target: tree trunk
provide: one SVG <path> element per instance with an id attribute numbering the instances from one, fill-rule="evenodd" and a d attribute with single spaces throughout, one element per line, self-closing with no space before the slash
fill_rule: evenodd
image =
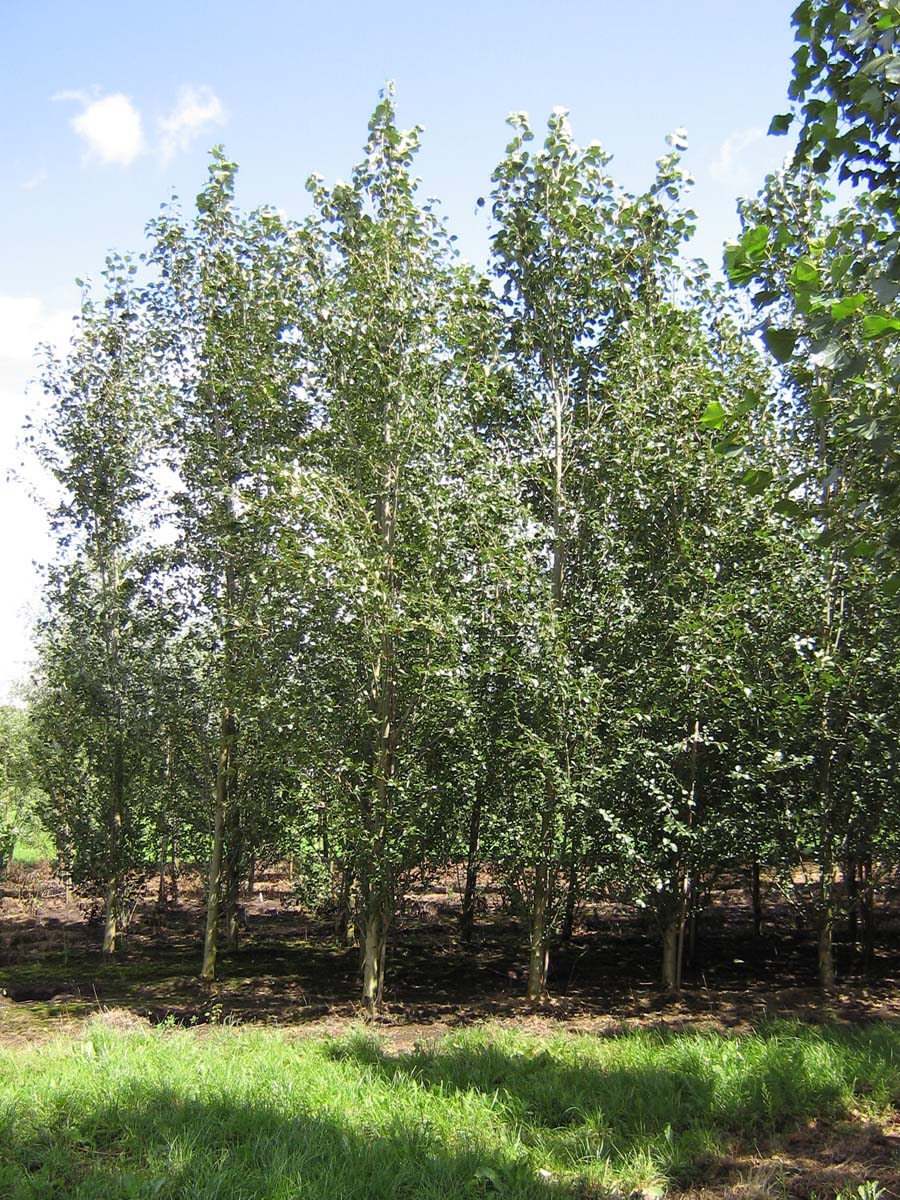
<path id="1" fill-rule="evenodd" d="M 338 940 L 348 947 L 356 942 L 355 907 L 353 900 L 353 889 L 355 878 L 351 869 L 345 866 L 341 869 L 336 918 L 335 931 Z"/>
<path id="2" fill-rule="evenodd" d="M 760 866 L 758 860 L 754 859 L 751 865 L 751 889 L 752 907 L 753 935 L 758 941 L 762 935 L 762 907 L 760 873 Z"/>
<path id="3" fill-rule="evenodd" d="M 483 791 L 481 786 L 476 786 L 470 815 L 465 887 L 462 902 L 460 917 L 460 935 L 463 942 L 471 943 L 474 931 L 480 826 L 483 801 Z"/>
<path id="4" fill-rule="evenodd" d="M 219 897 L 222 872 L 225 817 L 232 717 L 230 709 L 224 708 L 221 721 L 219 755 L 217 767 L 215 791 L 215 820 L 212 853 L 210 861 L 207 891 L 207 913 L 201 978 L 210 982 L 215 979 L 216 957 L 216 936 L 219 912 Z"/>
<path id="5" fill-rule="evenodd" d="M 549 958 L 549 947 L 547 941 L 547 913 L 549 897 L 549 874 L 547 861 L 544 859 L 536 865 L 530 927 L 530 947 L 527 992 L 528 999 L 537 1000 L 546 995 Z"/>
<path id="6" fill-rule="evenodd" d="M 105 911 L 102 953 L 106 956 L 113 956 L 117 953 L 118 945 L 118 936 L 117 913 L 119 901 L 117 876 L 112 876 L 108 882 L 105 898 Z"/>
<path id="7" fill-rule="evenodd" d="M 177 826 L 173 823 L 171 834 L 171 894 L 173 904 L 177 904 L 179 899 L 179 890 L 177 860 L 176 856 L 177 848 Z"/>
<path id="8" fill-rule="evenodd" d="M 105 902 L 105 916 L 102 951 L 105 956 L 114 956 L 118 949 L 118 913 L 121 902 L 120 887 L 120 866 L 121 840 L 124 812 L 124 767 L 122 747 L 118 745 L 114 753 L 112 788 L 112 804 L 109 834 L 110 839 L 109 872 Z"/>
<path id="9" fill-rule="evenodd" d="M 820 883 L 820 898 L 817 937 L 817 957 L 820 988 L 827 993 L 835 989 L 835 973 L 833 951 L 833 932 L 834 914 L 833 881 L 829 865 L 829 870 L 827 876 L 823 865 Z"/>
<path id="10" fill-rule="evenodd" d="M 378 896 L 373 894 L 367 907 L 363 965 L 363 1001 L 368 1017 L 374 1016 L 380 1010 L 383 994 L 383 978 L 386 949 L 386 927 L 383 906 Z"/>
<path id="11" fill-rule="evenodd" d="M 678 949 L 679 940 L 678 936 L 679 922 L 674 909 L 665 919 L 662 932 L 662 969 L 661 980 L 663 988 L 670 993 L 677 994 L 679 989 Z"/>
<path id="12" fill-rule="evenodd" d="M 867 856 L 860 865 L 861 879 L 863 885 L 861 893 L 861 911 L 863 931 L 862 943 L 863 947 L 863 971 L 869 972 L 874 954 L 875 922 L 874 886 L 872 871 L 872 861 L 871 856 Z"/>
<path id="13" fill-rule="evenodd" d="M 847 901 L 847 934 L 848 940 L 855 952 L 858 948 L 859 919 L 859 895 L 857 865 L 853 858 L 848 858 L 844 868 L 844 879 Z"/>
<path id="14" fill-rule="evenodd" d="M 224 861 L 224 899 L 226 934 L 226 948 L 229 953 L 238 950 L 240 923 L 240 900 L 241 866 L 243 846 L 243 833 L 236 793 L 236 774 L 231 764 L 228 774 L 228 801 L 225 820 L 226 830 Z"/>
<path id="15" fill-rule="evenodd" d="M 568 830 L 569 858 L 568 865 L 566 899 L 561 930 L 561 940 L 567 943 L 571 941 L 574 929 L 574 921 L 578 891 L 578 861 L 576 851 L 576 836 L 574 818 L 570 812 L 568 823 Z"/>
<path id="16" fill-rule="evenodd" d="M 157 908 L 161 909 L 165 906 L 167 898 L 166 878 L 166 874 L 168 854 L 168 831 L 164 828 L 160 838 L 159 877 L 158 876 Z"/>

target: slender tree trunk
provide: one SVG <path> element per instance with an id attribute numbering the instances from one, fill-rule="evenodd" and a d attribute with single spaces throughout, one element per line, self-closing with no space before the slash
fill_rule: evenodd
<path id="1" fill-rule="evenodd" d="M 535 869 L 534 892 L 532 902 L 529 963 L 527 987 L 527 997 L 532 1000 L 538 1000 L 546 995 L 549 958 L 549 949 L 546 930 L 548 899 L 548 869 L 546 860 L 542 860 Z"/>
<path id="2" fill-rule="evenodd" d="M 758 941 L 762 935 L 762 904 L 759 860 L 754 859 L 751 865 L 751 889 L 752 907 L 753 935 Z"/>
<path id="3" fill-rule="evenodd" d="M 157 908 L 161 909 L 165 906 L 167 897 L 166 879 L 166 875 L 168 855 L 168 845 L 169 843 L 168 832 L 165 828 L 160 837 L 160 849 L 158 882 L 157 901 Z"/>
<path id="4" fill-rule="evenodd" d="M 225 823 L 226 829 L 224 860 L 224 899 L 226 934 L 226 949 L 230 952 L 237 951 L 239 942 L 241 865 L 243 853 L 243 833 L 236 793 L 236 775 L 233 765 L 230 765 L 228 783 L 228 800 Z"/>
<path id="5" fill-rule="evenodd" d="M 874 886 L 871 855 L 867 855 L 860 865 L 860 869 L 862 885 L 861 898 L 861 912 L 863 931 L 862 941 L 863 961 L 863 969 L 866 973 L 870 970 L 874 953 L 875 921 Z"/>
<path id="6" fill-rule="evenodd" d="M 225 819 L 232 722 L 231 710 L 227 707 L 223 710 L 220 732 L 220 740 L 215 789 L 215 819 L 213 843 L 207 889 L 207 912 L 201 978 L 211 982 L 215 979 L 216 957 L 216 939 L 219 911 L 219 902 L 222 872 Z"/>
<path id="7" fill-rule="evenodd" d="M 353 893 L 355 878 L 351 869 L 345 866 L 341 869 L 336 926 L 336 934 L 338 938 L 344 945 L 349 946 L 354 944 L 356 940 L 355 907 L 353 900 Z"/>
<path id="8" fill-rule="evenodd" d="M 820 912 L 817 942 L 817 957 L 819 981 L 821 989 L 825 992 L 832 992 L 835 987 L 835 975 L 833 951 L 833 909 L 829 903 L 824 903 Z"/>
<path id="9" fill-rule="evenodd" d="M 557 799 L 555 785 L 548 774 L 545 785 L 546 791 L 541 819 L 531 907 L 529 960 L 527 997 L 536 1001 L 546 995 L 549 960 L 548 924 L 553 853 L 552 841 Z M 552 511 L 553 533 L 551 572 L 551 600 L 555 624 L 559 628 L 564 599 L 566 532 L 564 509 L 564 435 L 563 418 L 564 394 L 551 363 L 549 376 L 552 392 L 554 431 L 554 447 L 552 493 Z M 562 649 L 558 642 L 553 649 L 557 653 Z M 557 746 L 557 752 L 561 754 L 561 747 Z"/>
<path id="10" fill-rule="evenodd" d="M 561 929 L 561 938 L 563 942 L 569 943 L 573 936 L 576 905 L 578 896 L 578 871 L 577 838 L 574 816 L 570 809 L 567 823 L 568 861 L 566 888 L 566 898 Z"/>
<path id="11" fill-rule="evenodd" d="M 858 948 L 859 922 L 859 894 L 857 864 L 855 859 L 851 857 L 845 862 L 844 873 L 844 878 L 847 900 L 847 933 L 848 939 L 855 952 Z"/>
<path id="12" fill-rule="evenodd" d="M 177 825 L 173 822 L 171 833 L 171 888 L 172 902 L 177 905 L 179 898 L 179 889 L 177 859 Z"/>
<path id="13" fill-rule="evenodd" d="M 527 995 L 530 1000 L 537 1000 L 546 995 L 549 960 L 548 930 L 547 926 L 550 895 L 550 868 L 546 852 L 546 846 L 551 830 L 551 820 L 547 804 L 541 818 L 539 859 L 535 867 L 530 924 L 530 939 Z"/>
<path id="14" fill-rule="evenodd" d="M 690 876 L 685 873 L 681 886 L 677 920 L 677 937 L 675 970 L 675 995 L 680 995 L 683 983 L 683 973 L 685 954 L 685 929 L 692 896 L 692 888 Z"/>
<path id="15" fill-rule="evenodd" d="M 121 883 L 120 868 L 121 841 L 124 813 L 124 768 L 122 745 L 117 745 L 114 754 L 112 786 L 112 801 L 109 834 L 110 855 L 109 860 L 109 874 L 105 902 L 105 915 L 102 952 L 105 956 L 114 956 L 118 949 L 118 913 L 121 902 L 120 887 Z"/>
<path id="16" fill-rule="evenodd" d="M 368 1016 L 372 1017 L 379 1011 L 382 1002 L 384 980 L 383 976 L 386 950 L 386 937 L 387 931 L 383 904 L 377 892 L 371 892 L 366 910 L 366 925 L 364 942 L 363 973 L 363 1002 Z"/>
<path id="17" fill-rule="evenodd" d="M 820 875 L 817 932 L 817 956 L 819 983 L 822 990 L 827 993 L 835 989 L 835 973 L 833 949 L 834 911 L 834 892 L 833 863 L 830 855 L 825 854 L 823 858 Z"/>
<path id="18" fill-rule="evenodd" d="M 819 983 L 824 992 L 832 992 L 835 986 L 835 973 L 833 952 L 835 839 L 837 819 L 833 803 L 832 768 L 835 740 L 831 696 L 827 690 L 822 698 L 816 779 L 820 812 L 819 846 L 819 896 L 817 928 L 817 956 Z M 826 549 L 828 557 L 824 588 L 822 616 L 822 648 L 826 656 L 836 656 L 841 639 L 844 601 L 838 585 L 838 568 Z M 829 504 L 834 486 L 828 473 L 827 435 L 824 422 L 820 422 L 818 429 L 819 467 L 823 477 L 821 498 L 823 509 Z"/>
<path id="19" fill-rule="evenodd" d="M 472 940 L 474 931 L 480 827 L 483 801 L 483 787 L 478 785 L 475 791 L 470 815 L 465 885 L 460 916 L 460 935 L 462 940 L 469 944 Z"/>
<path id="20" fill-rule="evenodd" d="M 666 915 L 662 930 L 662 969 L 661 978 L 663 989 L 677 995 L 679 970 L 678 966 L 679 924 L 677 913 L 673 907 Z"/>

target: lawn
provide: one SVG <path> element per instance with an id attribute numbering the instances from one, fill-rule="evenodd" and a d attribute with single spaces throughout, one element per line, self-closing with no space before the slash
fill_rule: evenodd
<path id="1" fill-rule="evenodd" d="M 338 1039 L 298 1037 L 261 1029 L 145 1027 L 123 1028 L 100 1016 L 75 1036 L 38 1047 L 0 1051 L 0 1196 L 13 1200 L 110 1198 L 180 1200 L 342 1200 L 349 1197 L 450 1200 L 455 1197 L 599 1197 L 617 1193 L 739 1187 L 763 1180 L 768 1196 L 784 1195 L 797 1178 L 790 1151 L 834 1156 L 835 1144 L 866 1146 L 842 1171 L 820 1174 L 820 1195 L 875 1196 L 875 1179 L 891 1193 L 896 1180 L 894 1138 L 885 1134 L 900 1095 L 900 1031 L 884 1024 L 858 1028 L 775 1024 L 743 1037 L 697 1033 L 645 1032 L 606 1038 L 588 1036 L 540 1038 L 483 1026 L 397 1055 L 362 1030 Z"/>

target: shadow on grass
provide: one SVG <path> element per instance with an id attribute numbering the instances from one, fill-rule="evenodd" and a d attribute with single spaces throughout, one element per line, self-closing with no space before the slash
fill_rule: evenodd
<path id="1" fill-rule="evenodd" d="M 63 1095 L 57 1100 L 52 1119 L 28 1130 L 15 1113 L 0 1111 L 0 1194 L 7 1200 L 241 1200 L 458 1200 L 501 1195 L 529 1200 L 546 1200 L 551 1188 L 523 1159 L 488 1152 L 473 1139 L 471 1148 L 454 1147 L 425 1120 L 391 1122 L 388 1129 L 359 1130 L 331 1116 L 304 1111 L 301 1096 L 296 1114 L 289 1117 L 262 1104 L 241 1104 L 221 1098 L 186 1099 L 172 1089 L 130 1086 L 126 1100 L 113 1099 L 85 1108 Z M 551 1193 L 559 1198 L 572 1194 L 557 1185 Z"/>
<path id="2" fill-rule="evenodd" d="M 421 1087 L 441 1094 L 474 1092 L 497 1097 L 508 1120 L 552 1148 L 558 1160 L 603 1157 L 616 1171 L 643 1158 L 671 1178 L 686 1183 L 724 1149 L 774 1137 L 819 1119 L 847 1119 L 861 1107 L 883 1112 L 900 1101 L 900 1030 L 878 1024 L 865 1029 L 818 1028 L 784 1022 L 742 1039 L 668 1032 L 542 1044 L 513 1036 L 494 1038 L 477 1033 L 449 1039 L 440 1045 L 393 1057 L 375 1040 L 361 1035 L 335 1044 L 329 1052 L 336 1058 L 351 1057 L 389 1081 L 410 1077 Z"/>

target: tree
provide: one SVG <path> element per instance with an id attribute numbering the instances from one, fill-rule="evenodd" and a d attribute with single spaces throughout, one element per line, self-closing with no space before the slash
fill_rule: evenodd
<path id="1" fill-rule="evenodd" d="M 521 805 L 520 835 L 511 864 L 526 887 L 530 942 L 528 994 L 535 999 L 545 992 L 550 936 L 568 891 L 570 911 L 579 881 L 578 858 L 584 814 L 590 810 L 589 826 L 609 836 L 612 822 L 597 798 L 597 768 L 609 755 L 609 710 L 615 702 L 606 691 L 602 631 L 612 599 L 608 583 L 610 533 L 620 516 L 608 505 L 604 482 L 610 444 L 605 430 L 616 415 L 616 395 L 610 380 L 632 354 L 635 369 L 643 353 L 630 343 L 629 322 L 660 301 L 666 276 L 693 217 L 679 205 L 685 179 L 675 151 L 660 160 L 656 179 L 647 194 L 636 198 L 619 193 L 606 170 L 609 160 L 598 143 L 579 149 L 573 138 L 564 109 L 552 114 L 543 146 L 534 153 L 527 148 L 534 136 L 523 113 L 509 118 L 515 135 L 493 177 L 493 269 L 501 286 L 507 333 L 504 349 L 518 381 L 506 412 L 507 437 L 531 512 L 533 562 L 543 562 L 545 587 L 522 626 L 521 665 L 516 709 L 520 732 L 514 788 Z"/>
<path id="2" fill-rule="evenodd" d="M 76 878 L 105 890 L 104 953 L 116 953 L 125 872 L 141 860 L 137 783 L 146 747 L 145 696 L 139 665 L 149 624 L 141 605 L 146 550 L 145 533 L 150 519 L 153 410 L 145 350 L 146 314 L 132 281 L 138 266 L 129 259 L 111 256 L 104 273 L 108 293 L 100 304 L 86 294 L 72 351 L 63 363 L 48 356 L 43 383 L 52 403 L 45 427 L 36 438 L 37 452 L 59 487 L 59 501 L 51 519 L 60 555 L 49 571 L 44 597 L 48 613 L 39 630 L 41 699 L 35 709 L 40 739 L 48 745 L 43 783 L 51 796 L 66 796 L 57 842 L 64 847 L 76 819 L 85 823 L 73 869 Z"/>
<path id="3" fill-rule="evenodd" d="M 306 405 L 293 387 L 296 350 L 289 334 L 297 325 L 290 287 L 293 260 L 288 232 L 276 214 L 265 209 L 244 218 L 233 203 L 236 166 L 216 148 L 193 225 L 187 228 L 176 211 L 164 214 L 149 227 L 155 246 L 150 260 L 160 269 L 160 280 L 152 295 L 171 407 L 168 424 L 178 489 L 173 497 L 180 536 L 181 568 L 188 576 L 193 612 L 186 616 L 203 646 L 217 726 L 214 777 L 214 810 L 202 976 L 210 981 L 215 976 L 216 936 L 223 871 L 229 946 L 236 945 L 238 887 L 245 847 L 241 779 L 250 766 L 241 762 L 242 724 L 258 707 L 266 684 L 254 670 L 250 648 L 258 634 L 257 618 L 248 599 L 254 592 L 254 574 L 271 551 L 275 531 L 260 520 L 264 504 L 306 419 Z"/>
<path id="4" fill-rule="evenodd" d="M 313 309 L 317 317 L 305 330 L 308 358 L 302 383 L 316 414 L 307 451 L 294 470 L 282 555 L 300 590 L 292 627 L 303 696 L 296 695 L 297 712 L 309 733 L 316 776 L 340 797 L 338 818 L 329 829 L 357 883 L 363 941 L 363 1000 L 370 1013 L 381 1004 L 388 932 L 394 917 L 399 879 L 429 853 L 441 823 L 438 788 L 427 747 L 426 730 L 441 723 L 442 693 L 457 670 L 461 620 L 453 605 L 452 513 L 454 424 L 453 273 L 448 245 L 430 203 L 420 207 L 410 171 L 420 132 L 396 127 L 392 92 L 388 89 L 371 118 L 364 159 L 347 182 L 328 190 L 316 176 L 309 182 L 316 207 Z"/>

